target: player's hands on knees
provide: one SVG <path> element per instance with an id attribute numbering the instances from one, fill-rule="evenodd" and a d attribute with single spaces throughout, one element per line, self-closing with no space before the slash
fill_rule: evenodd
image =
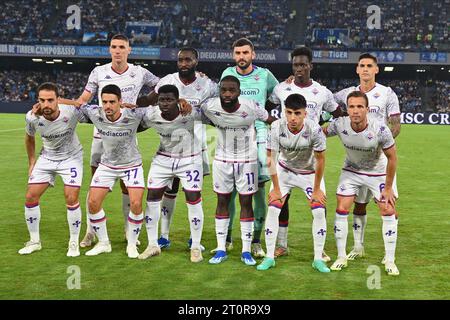
<path id="1" fill-rule="evenodd" d="M 295 76 L 292 75 L 288 77 L 285 81 L 285 83 L 290 84 L 295 80 Z"/>
<path id="2" fill-rule="evenodd" d="M 125 108 L 134 109 L 138 107 L 137 105 L 129 103 L 122 103 L 121 106 L 121 108 Z"/>
<path id="3" fill-rule="evenodd" d="M 192 109 L 192 107 L 187 100 L 183 99 L 179 99 L 179 103 L 180 111 L 183 116 L 185 116 L 191 113 Z"/>
<path id="4" fill-rule="evenodd" d="M 269 203 L 275 202 L 277 201 L 282 202 L 282 195 L 279 189 L 273 189 L 273 190 L 269 192 L 268 197 Z"/>
<path id="5" fill-rule="evenodd" d="M 384 203 L 383 205 L 385 209 L 389 209 L 388 208 L 390 204 L 394 209 L 395 207 L 395 205 L 396 199 L 393 191 L 392 188 L 384 188 L 381 194 L 381 200 L 385 202 Z"/>
<path id="6" fill-rule="evenodd" d="M 43 114 L 43 112 L 40 104 L 39 102 L 35 104 L 32 107 L 32 114 L 33 114 L 37 116 L 42 116 Z"/>
<path id="7" fill-rule="evenodd" d="M 314 190 L 311 196 L 311 198 L 310 202 L 312 203 L 317 202 L 315 203 L 319 203 L 323 205 L 326 205 L 326 196 L 324 192 L 320 189 L 316 190 Z"/>

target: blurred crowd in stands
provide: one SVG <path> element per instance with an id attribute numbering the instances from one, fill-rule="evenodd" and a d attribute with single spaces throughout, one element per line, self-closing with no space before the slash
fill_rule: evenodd
<path id="1" fill-rule="evenodd" d="M 371 30 L 368 26 L 368 22 L 373 22 L 369 17 L 375 11 L 367 12 L 369 4 L 361 6 L 361 0 L 317 0 L 310 2 L 307 15 L 306 45 L 313 47 L 370 49 L 374 48 L 385 49 L 411 49 L 415 50 L 432 49 L 449 49 L 450 15 L 450 0 L 429 0 L 425 1 L 415 0 L 399 0 L 395 1 L 385 0 L 379 0 L 373 3 L 380 8 L 380 28 Z M 325 28 L 348 29 L 348 35 L 344 35 L 339 39 L 318 39 L 314 37 L 314 29 L 327 29 Z"/>
<path id="2" fill-rule="evenodd" d="M 165 47 L 178 47 L 182 45 L 190 45 L 200 48 L 229 48 L 234 39 L 244 36 L 250 38 L 258 48 L 273 49 L 291 48 L 295 45 L 294 40 L 301 33 L 307 46 L 325 48 L 375 49 L 448 50 L 450 46 L 449 36 L 450 24 L 450 0 L 379 0 L 375 3 L 380 9 L 380 29 L 369 29 L 367 24 L 368 18 L 373 12 L 366 12 L 370 3 L 357 0 L 317 0 L 307 2 L 304 12 L 300 13 L 293 9 L 293 0 L 248 0 L 244 1 L 224 0 L 197 0 L 193 1 L 179 0 L 107 0 L 103 1 L 85 0 L 72 1 L 64 0 L 57 1 L 45 0 L 8 0 L 2 2 L 3 7 L 0 13 L 0 43 L 48 43 L 81 45 L 85 33 L 98 35 L 102 33 L 108 35 L 90 38 L 97 44 L 104 42 L 114 33 L 127 33 L 127 22 L 155 22 L 160 23 L 159 31 L 146 43 L 139 37 L 131 37 L 133 42 Z M 339 38 L 328 39 L 314 37 L 314 30 L 326 28 L 346 29 L 348 33 Z M 76 4 L 81 10 L 80 29 L 67 29 L 67 21 L 73 12 L 65 12 L 70 4 Z M 304 23 L 298 22 L 301 16 Z"/>

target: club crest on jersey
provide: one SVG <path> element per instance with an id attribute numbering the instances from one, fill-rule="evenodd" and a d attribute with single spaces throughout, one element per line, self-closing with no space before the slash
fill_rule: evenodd
<path id="1" fill-rule="evenodd" d="M 258 75 L 255 75 L 254 78 L 257 82 L 260 78 Z"/>
<path id="2" fill-rule="evenodd" d="M 109 80 L 113 78 L 109 75 L 106 75 L 104 79 L 105 79 Z"/>
<path id="3" fill-rule="evenodd" d="M 126 118 L 126 117 L 121 121 L 125 124 L 128 124 L 129 122 L 129 118 Z"/>
<path id="4" fill-rule="evenodd" d="M 380 97 L 380 94 L 377 92 L 372 96 L 376 99 Z"/>
<path id="5" fill-rule="evenodd" d="M 31 181 L 35 178 L 34 177 L 32 174 L 29 178 L 30 182 Z"/>
<path id="6" fill-rule="evenodd" d="M 97 177 L 94 179 L 94 183 L 99 183 L 100 181 L 99 177 Z"/>
<path id="7" fill-rule="evenodd" d="M 69 121 L 68 117 L 64 116 L 62 120 L 65 124 L 66 123 Z"/>
<path id="8" fill-rule="evenodd" d="M 367 135 L 367 138 L 369 141 L 373 139 L 374 138 L 374 134 L 371 132 L 370 131 Z"/>
<path id="9" fill-rule="evenodd" d="M 313 94 L 316 95 L 319 93 L 318 89 L 316 88 L 315 87 L 312 91 Z"/>
<path id="10" fill-rule="evenodd" d="M 302 137 L 306 139 L 309 138 L 310 134 L 308 132 L 304 132 L 302 135 Z"/>
<path id="11" fill-rule="evenodd" d="M 133 78 L 137 75 L 133 72 L 131 72 L 130 75 L 131 78 Z"/>
<path id="12" fill-rule="evenodd" d="M 291 87 L 287 87 L 286 86 L 285 91 L 292 91 L 292 88 Z"/>
<path id="13" fill-rule="evenodd" d="M 386 128 L 385 126 L 381 126 L 380 128 L 380 132 L 384 132 Z"/>
<path id="14" fill-rule="evenodd" d="M 248 115 L 245 111 L 243 113 L 242 111 L 241 117 L 245 119 Z"/>
<path id="15" fill-rule="evenodd" d="M 195 90 L 200 91 L 202 89 L 200 85 L 201 84 L 197 84 L 195 88 Z"/>

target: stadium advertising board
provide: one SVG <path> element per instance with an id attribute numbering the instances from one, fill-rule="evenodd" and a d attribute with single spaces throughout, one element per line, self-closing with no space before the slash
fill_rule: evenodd
<path id="1" fill-rule="evenodd" d="M 401 115 L 401 124 L 417 124 L 440 125 L 450 125 L 450 113 L 430 113 L 432 112 L 424 113 L 407 113 L 403 112 Z M 271 115 L 276 118 L 280 119 L 280 110 L 278 109 L 271 110 Z"/>
<path id="2" fill-rule="evenodd" d="M 387 63 L 399 62 L 403 62 L 405 59 L 405 53 L 403 52 L 389 51 L 372 51 L 371 54 L 377 57 L 379 63 L 384 63 L 389 62 Z"/>
<path id="3" fill-rule="evenodd" d="M 109 47 L 105 46 L 75 46 L 53 45 L 27 45 L 5 44 L 0 44 L 0 55 L 29 56 L 37 56 L 44 57 L 42 56 L 59 57 L 79 57 L 106 58 L 110 58 Z M 160 49 L 151 47 L 133 47 L 130 57 L 144 57 L 150 59 L 159 59 L 160 53 Z"/>
<path id="4" fill-rule="evenodd" d="M 421 52 L 420 55 L 420 61 L 423 62 L 427 62 L 446 63 L 447 61 L 447 53 L 443 52 Z"/>
<path id="5" fill-rule="evenodd" d="M 401 124 L 421 124 L 442 125 L 450 125 L 450 113 L 401 113 Z"/>

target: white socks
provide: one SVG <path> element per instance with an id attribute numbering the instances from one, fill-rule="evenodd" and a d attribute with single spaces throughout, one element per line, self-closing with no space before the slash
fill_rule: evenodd
<path id="1" fill-rule="evenodd" d="M 148 246 L 158 246 L 158 226 L 160 215 L 161 201 L 147 201 L 147 207 L 145 213 L 146 228 L 147 232 L 148 242 Z"/>
<path id="2" fill-rule="evenodd" d="M 190 229 L 192 240 L 192 244 L 191 249 L 195 248 L 199 249 L 202 235 L 204 215 L 202 205 L 202 199 L 200 198 L 197 202 L 187 203 L 188 210 L 188 214 Z M 162 230 L 162 225 L 161 228 Z"/>
<path id="3" fill-rule="evenodd" d="M 161 223 L 161 236 L 168 240 L 169 236 L 170 226 L 173 218 L 173 214 L 175 210 L 176 204 L 176 195 L 168 194 L 165 193 L 162 199 L 161 204 L 161 217 L 160 215 Z"/>
<path id="4" fill-rule="evenodd" d="M 90 222 L 93 230 L 97 236 L 99 241 L 104 242 L 110 241 L 107 232 L 106 218 L 105 213 L 103 209 L 102 209 L 97 213 L 95 214 L 89 213 Z"/>
<path id="5" fill-rule="evenodd" d="M 268 212 L 266 217 L 265 230 L 264 229 L 266 248 L 266 257 L 274 259 L 275 246 L 275 242 L 278 234 L 278 244 L 280 244 L 279 240 L 280 232 L 283 228 L 284 233 L 287 231 L 287 227 L 279 227 L 279 223 L 278 219 L 281 211 L 281 207 L 279 207 L 273 204 L 268 204 Z"/>
<path id="6" fill-rule="evenodd" d="M 128 245 L 131 245 L 136 246 L 137 240 L 139 236 L 141 229 L 144 216 L 142 212 L 140 214 L 136 215 L 130 211 L 129 212 L 127 223 L 128 225 L 127 229 L 127 233 Z"/>
<path id="7" fill-rule="evenodd" d="M 321 260 L 326 238 L 326 232 L 327 228 L 325 214 L 325 207 L 315 204 L 311 209 L 313 217 L 312 227 L 312 231 L 314 247 L 314 260 Z"/>
<path id="8" fill-rule="evenodd" d="M 228 233 L 228 227 L 230 220 L 229 216 L 222 216 L 216 215 L 215 221 L 215 225 L 217 242 L 218 246 L 217 247 L 218 250 L 226 251 L 225 245 L 226 241 L 227 231 Z"/>
<path id="9" fill-rule="evenodd" d="M 249 218 L 241 218 L 240 221 L 241 232 L 242 246 L 242 252 L 251 252 L 251 245 L 253 237 L 253 233 L 254 219 L 253 217 Z"/>
<path id="10" fill-rule="evenodd" d="M 288 244 L 288 221 L 279 221 L 279 226 L 277 238 L 277 245 L 282 247 L 287 248 Z"/>
<path id="11" fill-rule="evenodd" d="M 39 226 L 40 222 L 41 215 L 40 210 L 39 203 L 25 203 L 25 217 L 27 225 L 28 230 L 30 235 L 30 240 L 34 242 L 40 242 Z"/>
<path id="12" fill-rule="evenodd" d="M 69 226 L 70 240 L 71 241 L 75 241 L 77 244 L 79 241 L 79 237 L 81 226 L 82 213 L 81 211 L 80 204 L 78 203 L 72 206 L 67 205 L 67 221 Z"/>
<path id="13" fill-rule="evenodd" d="M 395 258 L 395 254 L 397 238 L 398 228 L 398 221 L 395 217 L 395 214 L 390 216 L 382 216 L 383 223 L 382 227 L 383 237 L 385 248 L 385 256 L 386 262 L 394 262 Z"/>
<path id="14" fill-rule="evenodd" d="M 359 215 L 353 214 L 353 223 L 352 228 L 353 226 L 354 244 L 355 249 L 359 249 L 363 247 L 364 235 L 365 228 L 367 221 L 367 215 Z"/>
<path id="15" fill-rule="evenodd" d="M 346 258 L 346 244 L 348 232 L 348 211 L 340 211 L 336 210 L 336 214 L 334 230 L 336 241 L 338 253 L 338 258 Z"/>

